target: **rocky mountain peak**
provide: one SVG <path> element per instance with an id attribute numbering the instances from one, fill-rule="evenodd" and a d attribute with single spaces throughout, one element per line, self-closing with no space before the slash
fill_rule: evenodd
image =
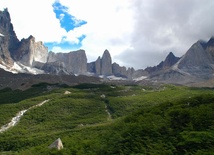
<path id="1" fill-rule="evenodd" d="M 111 57 L 110 53 L 106 48 L 103 54 L 102 58 L 105 57 Z"/>
<path id="2" fill-rule="evenodd" d="M 207 47 L 211 47 L 210 46 L 214 47 L 214 36 L 212 37 L 211 37 L 209 41 L 207 43 Z"/>
<path id="3" fill-rule="evenodd" d="M 163 71 L 164 70 L 171 68 L 172 66 L 178 62 L 180 58 L 175 56 L 172 52 L 170 52 L 165 59 L 165 60 L 160 62 L 157 66 L 151 67 L 147 67 L 145 70 L 151 74 Z"/>
<path id="4" fill-rule="evenodd" d="M 179 63 L 178 67 L 181 69 L 188 68 L 192 68 L 192 69 L 196 67 L 198 68 L 198 66 L 205 66 L 210 63 L 210 62 L 204 49 L 203 46 L 202 46 L 200 41 L 197 41 L 197 42 L 193 44 L 190 48 L 182 58 L 180 62 Z"/>
<path id="5" fill-rule="evenodd" d="M 4 9 L 3 11 L 0 11 L 0 22 L 1 26 L 0 27 L 0 33 L 4 34 L 2 35 L 8 35 L 5 33 L 9 31 L 10 29 L 11 31 L 12 26 L 11 28 L 11 20 L 10 15 L 8 11 L 8 9 Z"/>
<path id="6" fill-rule="evenodd" d="M 175 58 L 175 56 L 171 51 L 167 56 L 165 60 L 165 62 L 168 58 L 169 60 Z"/>
<path id="7" fill-rule="evenodd" d="M 14 60 L 18 61 L 23 64 L 28 66 L 32 66 L 35 61 L 45 63 L 47 62 L 48 52 L 48 48 L 44 46 L 42 42 L 41 41 L 37 42 L 36 42 L 34 37 L 31 35 L 26 39 L 22 39 L 20 43 L 18 48 L 17 49 L 13 54 L 12 57 L 13 55 Z"/>
<path id="8" fill-rule="evenodd" d="M 0 33 L 5 36 L 4 37 L 8 39 L 9 45 L 9 50 L 14 50 L 18 45 L 19 40 L 18 39 L 13 28 L 13 23 L 12 25 L 10 15 L 7 8 L 2 11 L 0 11 Z M 12 52 L 14 51 L 10 51 Z"/>
<path id="9" fill-rule="evenodd" d="M 18 40 L 16 35 L 13 29 L 13 24 L 12 26 L 10 15 L 7 8 L 2 11 L 0 11 L 0 35 L 1 33 L 0 42 L 0 62 L 3 63 L 8 64 L 6 65 L 11 66 L 13 65 L 13 61 L 11 57 L 11 53 L 13 53 L 18 46 L 19 40 Z"/>
<path id="10" fill-rule="evenodd" d="M 198 41 L 204 49 L 205 50 L 207 46 L 207 42 L 203 40 L 200 40 Z"/>
<path id="11" fill-rule="evenodd" d="M 107 76 L 107 75 L 111 75 L 112 73 L 112 61 L 111 56 L 108 50 L 105 50 L 102 56 L 101 63 L 101 74 Z"/>
<path id="12" fill-rule="evenodd" d="M 214 37 L 210 38 L 210 39 L 206 44 L 206 49 L 205 50 L 210 61 L 210 62 L 214 64 Z"/>
<path id="13" fill-rule="evenodd" d="M 180 58 L 175 56 L 171 51 L 167 56 L 163 63 L 163 68 L 168 68 L 172 66 L 176 63 L 177 63 Z"/>

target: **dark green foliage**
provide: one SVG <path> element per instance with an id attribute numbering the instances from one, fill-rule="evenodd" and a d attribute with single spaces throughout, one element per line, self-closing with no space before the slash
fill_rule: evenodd
<path id="1" fill-rule="evenodd" d="M 46 90 L 47 92 L 47 88 L 48 84 L 44 84 L 44 83 L 42 84 L 34 85 L 33 87 L 27 90 L 13 90 L 9 88 L 7 88 L 0 90 L 0 104 L 15 103 L 19 102 L 23 100 L 38 96 L 42 95 Z"/>
<path id="2" fill-rule="evenodd" d="M 82 89 L 102 89 L 109 88 L 109 85 L 101 84 L 94 84 L 87 83 L 83 84 L 80 84 L 73 87 L 73 88 Z"/>
<path id="3" fill-rule="evenodd" d="M 31 97 L 15 104 L 0 104 L 0 125 L 2 125 L 19 111 L 28 108 L 50 98 L 50 101 L 39 107 L 34 108 L 25 113 L 20 122 L 14 127 L 3 133 L 0 133 L 0 153 L 10 151 L 11 154 L 18 154 L 23 155 L 28 154 L 39 155 L 43 154 L 52 155 L 64 155 L 71 154 L 80 155 L 84 154 L 95 155 L 106 155 L 119 154 L 123 155 L 138 154 L 170 154 L 174 155 L 193 154 L 212 154 L 214 151 L 214 94 L 212 89 L 196 89 L 169 85 L 156 88 L 143 88 L 139 86 L 117 86 L 89 84 L 82 84 L 71 88 L 68 87 L 54 90 L 36 97 Z M 55 149 L 48 149 L 48 146 L 60 136 L 65 149 L 59 151 Z M 43 88 L 43 83 L 33 88 Z M 70 94 L 64 94 L 65 90 L 71 92 Z M 112 119 L 108 119 L 109 112 Z M 100 97 L 103 93 L 106 97 Z M 4 90 L 0 94 L 8 91 Z"/>

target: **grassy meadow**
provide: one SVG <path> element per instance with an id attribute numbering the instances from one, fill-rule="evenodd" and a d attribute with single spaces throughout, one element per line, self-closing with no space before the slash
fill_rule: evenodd
<path id="1" fill-rule="evenodd" d="M 17 125 L 0 134 L 0 154 L 7 155 L 78 155 L 111 155 L 115 154 L 122 155 L 138 155 L 142 154 L 149 155 L 181 155 L 185 154 L 189 155 L 193 154 L 200 155 L 202 154 L 209 155 L 214 153 L 214 90 L 209 88 L 193 88 L 181 86 L 167 85 L 162 85 L 158 87 L 146 87 L 134 85 L 126 86 L 120 86 L 104 84 L 83 84 L 72 87 L 59 86 L 54 89 L 48 89 L 48 87 L 55 87 L 45 84 L 41 84 L 24 91 L 7 89 L 0 90 L 0 127 L 6 124 L 20 111 L 31 107 L 48 99 L 50 100 L 41 106 L 32 108 L 25 113 Z M 48 146 L 58 138 L 61 139 L 64 146 L 63 150 L 49 149 Z"/>

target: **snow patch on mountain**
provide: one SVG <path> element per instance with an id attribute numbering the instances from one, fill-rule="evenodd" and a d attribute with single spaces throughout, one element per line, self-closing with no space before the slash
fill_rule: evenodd
<path id="1" fill-rule="evenodd" d="M 29 67 L 17 62 L 15 62 L 13 67 L 10 69 L 13 70 L 17 73 L 30 73 L 35 75 L 38 74 L 44 74 L 44 72 L 45 71 L 41 70 L 31 67 Z"/>
<path id="2" fill-rule="evenodd" d="M 121 77 L 117 77 L 113 75 L 109 76 L 107 76 L 107 79 L 112 80 L 128 80 L 125 78 Z"/>
<path id="3" fill-rule="evenodd" d="M 142 77 L 134 78 L 133 81 L 137 81 L 135 82 L 143 80 L 147 78 L 147 76 L 140 76 Z"/>
<path id="4" fill-rule="evenodd" d="M 4 69 L 6 71 L 10 72 L 14 74 L 23 73 L 28 73 L 36 75 L 39 74 L 44 74 L 44 71 L 42 70 L 36 69 L 38 68 L 29 67 L 17 62 L 14 62 L 14 65 L 12 67 L 8 67 L 3 61 L 1 65 L 0 63 L 0 68 Z"/>

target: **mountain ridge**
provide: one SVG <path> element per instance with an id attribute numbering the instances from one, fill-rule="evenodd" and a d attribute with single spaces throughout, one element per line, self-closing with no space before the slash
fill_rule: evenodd
<path id="1" fill-rule="evenodd" d="M 82 75 L 108 78 L 108 76 L 113 76 L 122 78 L 124 80 L 144 80 L 155 82 L 189 85 L 193 83 L 202 82 L 213 79 L 214 69 L 214 37 L 211 37 L 209 41 L 205 42 L 200 40 L 193 44 L 182 57 L 177 57 L 171 52 L 166 56 L 165 60 L 161 61 L 157 66 L 149 67 L 142 69 L 135 70 L 134 68 L 127 68 L 112 61 L 110 53 L 106 48 L 101 58 L 100 55 L 95 61 L 88 63 L 85 50 L 81 49 L 76 51 L 72 51 L 68 53 L 60 53 L 48 52 L 48 48 L 41 42 L 43 41 L 36 42 L 34 37 L 30 36 L 26 39 L 18 40 L 15 32 L 13 29 L 13 25 L 11 22 L 10 15 L 7 9 L 0 11 L 0 67 L 9 72 L 17 73 L 61 75 Z"/>

